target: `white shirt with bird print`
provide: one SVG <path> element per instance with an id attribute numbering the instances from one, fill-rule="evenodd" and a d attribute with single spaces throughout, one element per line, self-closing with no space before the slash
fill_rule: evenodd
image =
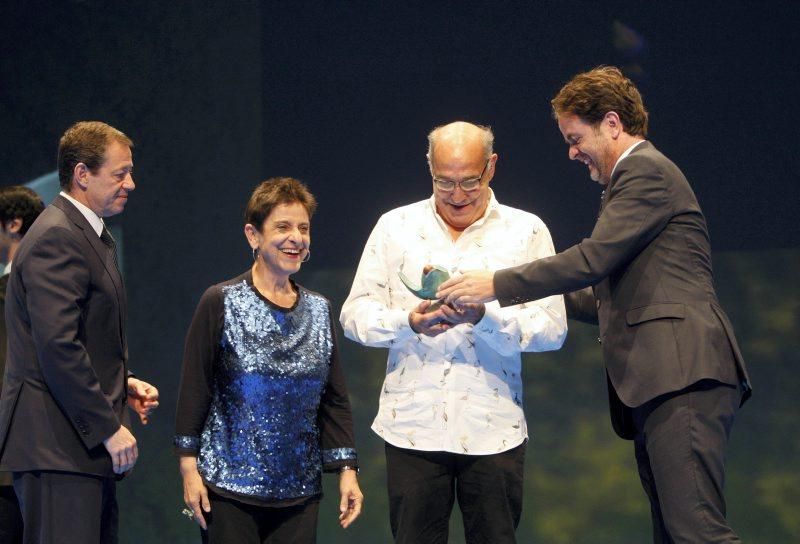
<path id="1" fill-rule="evenodd" d="M 540 352 L 560 349 L 568 331 L 563 297 L 559 295 L 502 309 L 496 301 L 487 304 L 483 318 L 476 324 L 460 324 L 434 337 L 415 333 L 409 325 L 408 314 L 422 302 L 400 281 L 398 270 L 416 281 L 427 264 L 443 267 L 452 277 L 468 270 L 499 270 L 555 254 L 551 237 L 544 223 L 536 215 L 499 204 L 492 193 L 486 212 L 453 242 L 446 224 L 436 211 L 434 197 L 389 211 L 380 218 L 367 242 L 349 295 L 342 309 L 340 318 L 346 337 L 367 346 L 389 348 L 386 377 L 381 390 L 379 410 L 371 428 L 388 443 L 401 448 L 478 455 L 500 453 L 520 445 L 528 436 L 522 405 L 521 352 Z"/>

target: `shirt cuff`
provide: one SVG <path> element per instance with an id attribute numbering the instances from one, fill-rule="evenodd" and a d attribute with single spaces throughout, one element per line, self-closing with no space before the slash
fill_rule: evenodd
<path id="1" fill-rule="evenodd" d="M 473 326 L 473 333 L 482 337 L 491 337 L 504 327 L 504 321 L 500 307 L 495 304 L 486 304 L 484 314 L 480 321 Z"/>
<path id="2" fill-rule="evenodd" d="M 392 327 L 396 332 L 395 342 L 403 342 L 417 335 L 417 333 L 411 328 L 408 317 L 409 317 L 409 313 L 402 310 L 391 310 L 390 315 Z"/>

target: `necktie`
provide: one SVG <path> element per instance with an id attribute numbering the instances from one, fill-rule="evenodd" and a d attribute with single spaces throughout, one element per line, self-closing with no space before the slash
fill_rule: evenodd
<path id="1" fill-rule="evenodd" d="M 104 226 L 103 230 L 100 237 L 101 241 L 111 250 L 113 261 L 116 269 L 119 273 L 119 268 L 115 241 L 109 230 Z"/>

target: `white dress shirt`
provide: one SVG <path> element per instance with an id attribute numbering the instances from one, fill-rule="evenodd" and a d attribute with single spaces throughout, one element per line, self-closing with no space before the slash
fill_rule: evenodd
<path id="1" fill-rule="evenodd" d="M 104 226 L 104 222 L 94 211 L 62 190 L 59 194 L 75 205 L 79 212 L 85 217 L 99 237 L 101 236 Z"/>
<path id="2" fill-rule="evenodd" d="M 453 276 L 469 270 L 494 270 L 522 264 L 554 253 L 551 237 L 544 223 L 535 215 L 499 204 L 492 194 L 485 214 L 453 241 L 444 220 L 436 213 L 434 197 L 393 210 L 380 217 L 367 242 L 349 295 L 343 306 L 340 319 L 347 337 L 368 346 L 389 348 L 387 372 L 380 396 L 380 407 L 371 429 L 391 444 L 403 448 L 471 454 L 493 454 L 514 448 L 529 436 L 522 407 L 521 351 L 559 350 L 568 331 L 562 295 L 502 309 L 496 301 L 486 305 L 485 315 L 476 325 L 460 324 L 435 337 L 415 333 L 409 326 L 408 315 L 421 301 L 398 279 L 398 269 L 417 282 L 425 264 L 444 266 Z"/>

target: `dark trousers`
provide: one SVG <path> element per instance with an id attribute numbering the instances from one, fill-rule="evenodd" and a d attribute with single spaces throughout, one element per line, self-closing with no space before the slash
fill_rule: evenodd
<path id="1" fill-rule="evenodd" d="M 203 515 L 206 519 L 208 531 L 201 531 L 203 544 L 312 544 L 316 543 L 317 522 L 319 510 L 319 500 L 314 500 L 297 506 L 281 507 L 266 507 L 252 505 L 218 495 L 209 489 L 209 498 L 212 512 Z"/>
<path id="2" fill-rule="evenodd" d="M 430 452 L 404 449 L 385 444 L 391 530 L 397 544 L 447 544 L 450 514 L 456 497 L 462 513 L 466 543 L 471 544 L 495 544 L 516 543 L 515 532 L 521 516 L 523 483 L 525 443 L 508 451 L 491 455 L 465 455 L 446 452 Z"/>
<path id="3" fill-rule="evenodd" d="M 116 544 L 118 540 L 118 510 L 116 498 L 116 483 L 114 479 L 82 474 L 40 471 L 14 472 L 14 489 L 18 497 L 24 525 L 23 544 Z"/>
<path id="4" fill-rule="evenodd" d="M 726 508 L 723 492 L 724 480 L 725 451 L 736 412 L 742 395 L 736 387 L 705 380 L 677 394 L 664 395 L 632 411 L 637 433 L 634 439 L 636 459 L 642 484 L 650 500 L 653 526 L 653 539 L 656 544 L 701 543 L 705 544 L 741 542 L 739 538 L 728 525 L 725 518 Z"/>
<path id="5" fill-rule="evenodd" d="M 17 498 L 12 485 L 0 485 L 0 543 L 5 544 L 22 544 L 23 524 L 21 514 Z"/>

